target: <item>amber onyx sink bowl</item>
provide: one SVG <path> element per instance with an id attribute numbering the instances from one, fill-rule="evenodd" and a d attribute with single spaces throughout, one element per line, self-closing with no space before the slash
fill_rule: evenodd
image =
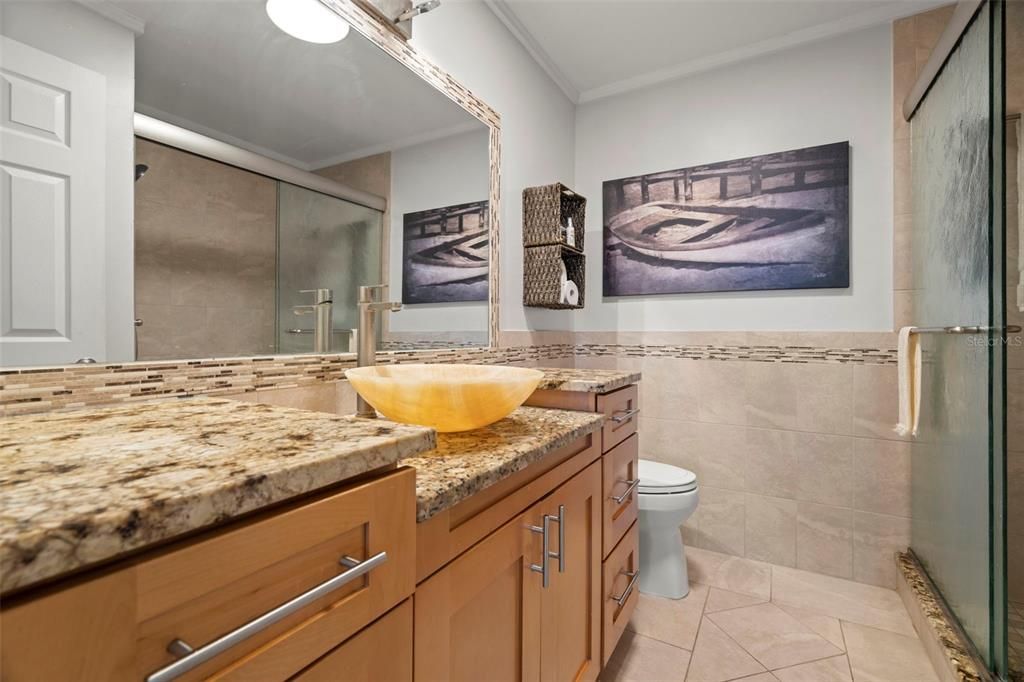
<path id="1" fill-rule="evenodd" d="M 402 364 L 349 369 L 344 374 L 362 397 L 384 416 L 394 421 L 433 427 L 440 432 L 465 431 L 483 427 L 502 419 L 523 403 L 536 388 L 543 376 L 539 370 L 513 367 L 457 364 Z"/>

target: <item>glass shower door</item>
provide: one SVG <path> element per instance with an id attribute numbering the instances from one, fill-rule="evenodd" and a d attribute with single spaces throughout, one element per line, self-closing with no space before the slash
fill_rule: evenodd
<path id="1" fill-rule="evenodd" d="M 1004 254 L 1002 140 L 1003 132 L 1002 3 L 986 2 L 967 29 L 911 121 L 912 139 L 914 289 L 914 324 L 919 327 L 977 326 L 994 330 L 981 334 L 921 333 L 923 355 L 921 415 L 919 434 L 912 442 L 912 505 L 911 546 L 982 656 L 995 671 L 1006 674 L 1004 513 L 1005 455 L 1005 374 L 1002 339 L 1005 322 L 1003 264 Z"/>
<path id="2" fill-rule="evenodd" d="M 333 327 L 330 346 L 331 352 L 355 352 L 351 331 L 358 326 L 357 294 L 359 286 L 383 283 L 382 247 L 383 214 L 379 211 L 283 182 L 278 182 L 277 340 L 279 353 L 310 353 L 314 351 L 315 314 L 296 314 L 296 310 L 314 303 L 313 294 L 302 291 L 330 288 L 333 294 Z"/>

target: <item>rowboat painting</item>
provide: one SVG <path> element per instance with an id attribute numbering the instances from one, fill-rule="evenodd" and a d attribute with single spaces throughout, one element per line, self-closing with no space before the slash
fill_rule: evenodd
<path id="1" fill-rule="evenodd" d="M 407 304 L 486 301 L 488 289 L 489 236 L 487 219 L 488 201 L 481 201 L 410 213 L 403 215 L 403 302 Z"/>
<path id="2" fill-rule="evenodd" d="M 848 191 L 849 144 L 842 143 L 604 182 L 605 247 L 604 296 L 744 290 L 848 287 L 849 279 Z"/>

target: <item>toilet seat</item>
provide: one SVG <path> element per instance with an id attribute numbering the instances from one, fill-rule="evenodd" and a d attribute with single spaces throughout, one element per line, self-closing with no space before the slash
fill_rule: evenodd
<path id="1" fill-rule="evenodd" d="M 649 494 L 662 495 L 688 493 L 697 489 L 697 478 L 694 473 L 682 468 L 663 463 L 640 459 L 638 463 L 638 476 L 640 480 L 637 490 L 642 494 Z"/>

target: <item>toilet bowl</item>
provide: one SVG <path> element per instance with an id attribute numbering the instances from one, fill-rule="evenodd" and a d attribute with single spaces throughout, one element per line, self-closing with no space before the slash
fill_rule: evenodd
<path id="1" fill-rule="evenodd" d="M 696 509 L 699 495 L 696 475 L 687 470 L 666 464 L 640 459 L 638 466 L 638 483 L 640 546 L 640 573 L 639 586 L 642 593 L 677 599 L 685 597 L 689 591 L 688 576 L 680 526 Z"/>

